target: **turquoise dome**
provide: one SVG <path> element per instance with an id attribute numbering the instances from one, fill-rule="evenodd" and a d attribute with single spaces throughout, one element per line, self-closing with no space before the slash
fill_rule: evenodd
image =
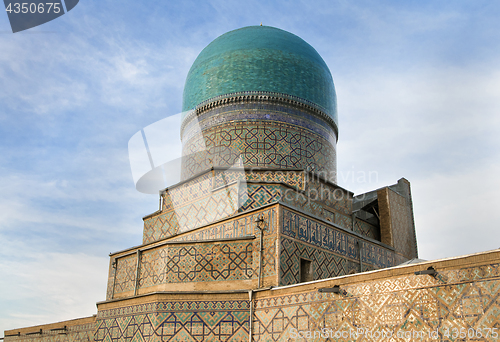
<path id="1" fill-rule="evenodd" d="M 338 124 L 336 95 L 332 77 L 326 64 L 313 47 L 297 36 L 283 30 L 266 26 L 249 26 L 226 33 L 220 36 L 202 50 L 189 71 L 184 88 L 183 101 L 183 111 L 189 110 L 206 101 L 218 96 L 243 92 L 265 92 L 280 93 L 294 96 L 318 106 Z"/>

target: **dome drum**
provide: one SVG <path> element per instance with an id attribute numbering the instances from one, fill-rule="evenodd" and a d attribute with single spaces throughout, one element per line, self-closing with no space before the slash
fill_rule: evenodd
<path id="1" fill-rule="evenodd" d="M 325 120 L 295 104 L 261 101 L 261 95 L 253 95 L 242 101 L 230 101 L 230 99 L 219 99 L 217 104 L 212 103 L 186 117 L 181 130 L 181 137 L 183 145 L 183 156 L 182 179 L 187 179 L 211 167 L 229 167 L 237 165 L 249 168 L 313 169 L 327 175 L 330 180 L 335 182 L 337 136 L 331 124 Z"/>

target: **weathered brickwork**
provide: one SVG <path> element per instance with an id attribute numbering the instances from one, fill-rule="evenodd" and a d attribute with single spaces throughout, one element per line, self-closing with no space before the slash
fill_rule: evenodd
<path id="1" fill-rule="evenodd" d="M 283 189 L 281 185 L 261 184 L 247 184 L 247 192 L 240 192 L 240 196 L 241 210 L 244 211 L 261 207 L 270 204 L 279 202 L 281 198 Z"/>
<path id="2" fill-rule="evenodd" d="M 411 207 L 409 204 L 407 199 L 399 194 L 391 190 L 388 191 L 393 231 L 393 241 L 396 251 L 410 258 L 417 256 L 416 243 L 414 232 L 412 218 Z"/>

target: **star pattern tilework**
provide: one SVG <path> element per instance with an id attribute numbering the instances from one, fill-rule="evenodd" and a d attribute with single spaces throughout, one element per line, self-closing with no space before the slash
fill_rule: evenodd
<path id="1" fill-rule="evenodd" d="M 132 342 L 139 341 L 180 341 L 184 342 L 195 341 L 225 341 L 240 342 L 248 339 L 249 301 L 236 300 L 217 301 L 193 301 L 157 302 L 114 309 L 99 311 L 97 318 L 95 337 L 95 342 L 128 341 Z"/>
<path id="2" fill-rule="evenodd" d="M 500 274 L 500 264 L 492 264 L 447 271 L 440 271 L 438 277 L 408 275 L 343 286 L 344 295 L 339 295 L 314 291 L 264 298 L 256 301 L 254 332 L 255 341 L 335 341 L 343 339 L 300 339 L 293 338 L 292 331 L 313 331 L 325 328 L 334 331 L 360 332 L 359 336 L 344 340 L 355 341 L 408 341 L 408 337 L 397 337 L 397 331 L 411 334 L 415 331 L 424 334 L 423 341 L 500 341 L 490 334 L 489 338 L 479 338 L 477 334 L 480 329 L 486 335 L 484 328 L 500 328 L 500 287 L 498 281 Z M 474 338 L 460 339 L 445 336 L 447 330 L 451 336 L 454 328 L 458 335 L 462 328 L 467 334 L 474 333 Z M 393 332 L 392 338 L 374 335 L 375 331 Z M 429 338 L 428 333 L 437 330 L 440 334 L 435 338 Z"/>
<path id="3" fill-rule="evenodd" d="M 160 247 L 142 252 L 139 270 L 138 290 L 153 286 L 170 283 L 218 281 L 227 280 L 240 280 L 251 279 L 254 273 L 253 252 L 253 246 L 251 242 L 234 242 L 218 244 L 182 246 L 170 245 Z M 135 276 L 137 268 L 137 254 L 118 259 L 117 268 L 117 274 L 115 282 L 114 295 L 134 290 L 136 281 Z"/>
<path id="4" fill-rule="evenodd" d="M 189 140 L 183 140 L 183 151 L 184 161 L 182 169 L 182 179 L 187 179 L 213 166 L 228 167 L 237 164 L 240 156 L 243 164 L 248 167 L 303 168 L 314 168 L 318 170 L 332 170 L 336 168 L 335 161 L 335 150 L 331 143 L 320 136 L 313 134 L 308 130 L 301 127 L 280 122 L 270 121 L 263 122 L 237 121 L 229 126 L 225 125 L 206 128 L 202 134 L 195 135 Z M 204 151 L 200 153 L 200 146 L 207 146 Z"/>

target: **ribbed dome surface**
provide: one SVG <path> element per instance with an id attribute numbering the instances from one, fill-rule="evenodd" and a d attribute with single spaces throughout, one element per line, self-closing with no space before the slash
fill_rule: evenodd
<path id="1" fill-rule="evenodd" d="M 266 26 L 251 26 L 235 30 L 222 35 L 209 44 L 199 55 L 191 67 L 186 80 L 183 97 L 183 111 L 192 109 L 201 103 L 218 96 L 244 92 L 264 92 L 281 93 L 294 96 L 318 106 L 337 123 L 336 94 L 331 74 L 326 64 L 318 53 L 310 45 L 300 38 L 283 30 Z"/>

